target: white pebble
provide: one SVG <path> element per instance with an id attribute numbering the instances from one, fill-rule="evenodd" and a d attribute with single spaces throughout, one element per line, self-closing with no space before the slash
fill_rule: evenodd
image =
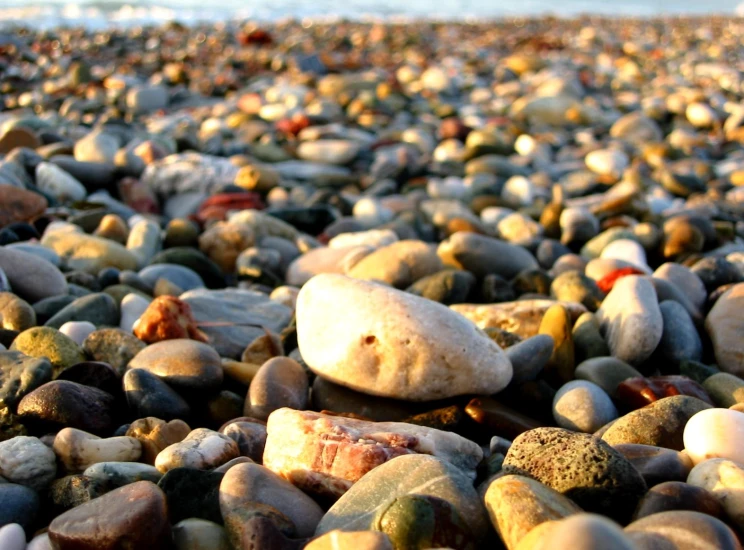
<path id="1" fill-rule="evenodd" d="M 60 327 L 59 331 L 69 337 L 79 345 L 81 346 L 86 337 L 96 330 L 95 325 L 87 321 L 70 321 L 65 323 Z"/>
<path id="2" fill-rule="evenodd" d="M 0 528 L 0 549 L 5 550 L 24 550 L 26 547 L 26 539 L 24 530 L 19 524 L 14 523 L 8 524 Z"/>
<path id="3" fill-rule="evenodd" d="M 701 411 L 694 415 L 687 423 L 684 430 L 683 439 L 686 451 L 694 463 L 698 464 L 708 459 L 715 458 L 723 458 L 744 464 L 744 413 L 728 409 L 713 408 Z"/>
<path id="4" fill-rule="evenodd" d="M 121 303 L 121 307 L 120 328 L 126 332 L 132 333 L 135 324 L 139 319 L 148 307 L 150 302 L 141 296 L 132 293 L 125 296 Z"/>

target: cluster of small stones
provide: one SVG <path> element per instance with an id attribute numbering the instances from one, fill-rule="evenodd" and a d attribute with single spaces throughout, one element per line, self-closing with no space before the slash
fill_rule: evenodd
<path id="1" fill-rule="evenodd" d="M 225 25 L 189 28 L 173 25 L 122 31 L 24 30 L 0 35 L 0 549 L 400 550 L 429 548 L 741 550 L 744 520 L 744 23 L 733 18 L 695 20 L 536 20 L 475 23 Z"/>

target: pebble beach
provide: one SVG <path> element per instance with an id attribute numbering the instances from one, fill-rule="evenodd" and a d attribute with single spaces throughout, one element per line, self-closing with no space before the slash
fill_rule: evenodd
<path id="1" fill-rule="evenodd" d="M 477 550 L 741 550 L 744 533 L 744 20 L 733 17 L 583 18 L 525 17 L 465 22 L 313 20 L 179 24 L 109 28 L 6 26 L 0 33 L 0 550 Z"/>

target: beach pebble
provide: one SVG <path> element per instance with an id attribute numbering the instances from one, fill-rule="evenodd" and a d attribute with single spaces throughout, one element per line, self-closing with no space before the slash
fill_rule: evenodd
<path id="1" fill-rule="evenodd" d="M 154 417 L 165 420 L 169 420 L 188 417 L 191 412 L 189 405 L 179 394 L 157 376 L 144 369 L 132 368 L 127 371 L 123 378 L 123 388 L 128 407 L 137 418 Z"/>
<path id="2" fill-rule="evenodd" d="M 440 243 L 437 252 L 444 263 L 457 268 L 469 271 L 479 278 L 492 273 L 510 279 L 522 271 L 539 268 L 537 262 L 533 255 L 523 248 L 519 246 L 496 239 L 473 233 L 458 232 Z"/>
<path id="3" fill-rule="evenodd" d="M 296 361 L 289 358 L 277 357 L 270 360 L 263 364 L 251 382 L 245 406 L 244 414 L 260 420 L 266 420 L 273 411 L 283 407 L 301 410 L 307 409 L 309 383 L 304 370 Z"/>
<path id="4" fill-rule="evenodd" d="M 0 475 L 9 482 L 29 487 L 37 491 L 43 491 L 55 477 L 57 469 L 54 452 L 37 438 L 33 437 L 18 436 L 7 440 L 0 442 Z"/>
<path id="5" fill-rule="evenodd" d="M 376 250 L 362 258 L 350 269 L 345 270 L 347 275 L 356 279 L 381 281 L 397 288 L 406 288 L 421 278 L 434 273 L 442 269 L 442 263 L 434 247 L 419 241 L 403 240 L 391 244 Z"/>
<path id="6" fill-rule="evenodd" d="M 698 361 L 702 358 L 703 348 L 698 332 L 685 308 L 676 301 L 664 300 L 659 306 L 663 321 L 663 328 L 662 337 L 659 343 L 658 352 L 665 358 L 675 363 L 684 360 Z"/>
<path id="7" fill-rule="evenodd" d="M 625 527 L 625 533 L 635 545 L 645 548 L 656 548 L 660 547 L 678 550 L 682 550 L 691 547 L 702 550 L 736 550 L 741 547 L 733 530 L 720 520 L 709 515 L 694 511 L 668 511 L 657 513 L 637 520 Z"/>
<path id="8" fill-rule="evenodd" d="M 32 304 L 42 299 L 67 294 L 68 285 L 64 276 L 56 266 L 36 255 L 19 249 L 5 246 L 0 248 L 0 267 L 7 277 L 14 292 Z"/>
<path id="9" fill-rule="evenodd" d="M 0 328 L 10 330 L 21 332 L 32 327 L 36 326 L 37 322 L 35 310 L 24 300 L 9 292 L 0 292 Z"/>
<path id="10" fill-rule="evenodd" d="M 81 271 L 95 275 L 104 268 L 113 267 L 122 270 L 135 270 L 137 266 L 137 258 L 123 246 L 113 241 L 76 231 L 57 231 L 50 233 L 46 232 L 41 241 L 42 245 L 52 250 L 60 256 L 64 265 L 69 269 Z"/>
<path id="11" fill-rule="evenodd" d="M 520 542 L 532 529 L 545 522 L 557 520 L 575 514 L 583 513 L 581 508 L 564 495 L 533 479 L 519 475 L 504 475 L 489 483 L 484 499 L 492 524 L 507 548 L 511 550 L 517 548 Z"/>
<path id="12" fill-rule="evenodd" d="M 726 373 L 719 372 L 705 379 L 702 385 L 706 392 L 708 393 L 715 404 L 720 407 L 731 407 L 739 403 L 744 402 L 744 380 L 736 376 Z"/>
<path id="13" fill-rule="evenodd" d="M 102 462 L 132 462 L 138 460 L 141 455 L 141 445 L 139 441 L 131 437 L 124 436 L 101 438 L 81 430 L 72 428 L 64 428 L 55 436 L 53 446 L 54 452 L 68 471 L 73 472 L 81 472 L 90 466 Z"/>
<path id="14" fill-rule="evenodd" d="M 624 534 L 620 526 L 604 517 L 596 514 L 581 513 L 570 516 L 561 520 L 543 523 L 529 533 L 522 539 L 522 543 L 517 546 L 515 550 L 547 550 L 551 548 L 570 548 L 578 550 L 591 550 L 599 547 L 610 550 L 629 550 L 636 548 L 631 539 Z"/>
<path id="15" fill-rule="evenodd" d="M 311 498 L 267 468 L 256 464 L 240 464 L 228 470 L 221 482 L 219 492 L 220 506 L 224 514 L 228 511 L 258 502 L 274 507 L 289 518 L 294 524 L 299 537 L 312 536 L 323 515 L 323 511 Z"/>
<path id="16" fill-rule="evenodd" d="M 0 486 L 0 526 L 4 526 L 10 524 L 20 524 L 25 530 L 29 530 L 33 524 L 39 511 L 40 505 L 40 499 L 38 493 L 26 486 L 10 483 L 2 483 Z"/>
<path id="17" fill-rule="evenodd" d="M 170 542 L 171 534 L 168 521 L 165 495 L 150 481 L 140 481 L 112 491 L 101 497 L 81 505 L 55 518 L 49 526 L 49 537 L 54 547 L 62 548 L 75 547 L 113 548 L 129 545 L 142 548 L 151 547 L 162 547 Z"/>
<path id="18" fill-rule="evenodd" d="M 585 159 L 587 168 L 600 175 L 605 176 L 610 176 L 615 180 L 619 180 L 629 163 L 628 156 L 620 150 L 614 150 L 607 149 L 589 152 Z"/>
<path id="19" fill-rule="evenodd" d="M 121 311 L 119 323 L 119 328 L 128 333 L 132 332 L 136 323 L 145 312 L 149 306 L 151 302 L 139 295 L 134 293 L 130 293 L 125 296 L 121 302 Z"/>
<path id="20" fill-rule="evenodd" d="M 435 497 L 445 500 L 456 510 L 469 527 L 474 538 L 479 541 L 485 534 L 488 528 L 488 516 L 476 493 L 471 481 L 460 469 L 447 462 L 432 456 L 414 454 L 397 457 L 373 469 L 339 499 L 322 518 L 316 530 L 316 535 L 322 535 L 337 529 L 348 531 L 370 530 L 374 528 L 378 511 L 387 508 L 396 498 L 410 494 Z"/>
<path id="21" fill-rule="evenodd" d="M 517 384 L 529 381 L 534 380 L 547 364 L 553 353 L 554 343 L 553 337 L 548 334 L 540 334 L 526 339 L 510 347 L 505 350 L 506 355 L 512 365 L 513 373 L 511 384 Z"/>
<path id="22" fill-rule="evenodd" d="M 188 518 L 173 525 L 173 537 L 176 550 L 230 550 L 230 548 L 224 528 L 217 523 L 206 520 L 195 518 Z"/>
<path id="23" fill-rule="evenodd" d="M 613 356 L 635 365 L 641 363 L 653 353 L 661 339 L 663 331 L 663 320 L 653 286 L 646 280 L 636 276 L 628 276 L 617 281 L 597 312 L 597 316 Z"/>
<path id="24" fill-rule="evenodd" d="M 744 364 L 741 359 L 744 355 L 744 351 L 739 336 L 743 328 L 744 320 L 742 316 L 744 301 L 744 284 L 737 284 L 729 289 L 720 296 L 706 318 L 705 326 L 712 343 L 718 365 L 724 371 L 736 375 L 744 374 Z"/>
<path id="25" fill-rule="evenodd" d="M 735 410 L 710 408 L 701 411 L 691 417 L 684 427 L 684 448 L 695 464 L 714 458 L 728 459 L 737 462 L 744 462 L 744 456 L 740 442 L 744 434 L 744 413 Z"/>
<path id="26" fill-rule="evenodd" d="M 463 471 L 463 475 L 473 476 L 475 467 L 482 457 L 482 450 L 473 442 L 453 433 L 405 423 L 378 423 L 328 415 L 308 411 L 300 412 L 285 408 L 275 411 L 269 418 L 267 426 L 267 437 L 263 460 L 265 466 L 302 489 L 322 495 L 337 497 L 342 495 L 370 470 L 400 455 L 425 452 L 455 465 Z M 333 461 L 324 460 L 329 444 L 335 448 Z M 344 458 L 354 456 L 365 458 L 352 460 Z"/>
<path id="27" fill-rule="evenodd" d="M 165 448 L 157 456 L 155 465 L 158 470 L 164 473 L 172 469 L 186 467 L 204 470 L 216 467 L 238 456 L 239 452 L 237 444 L 227 436 L 205 428 L 198 428 L 189 433 L 184 439 Z"/>
<path id="28" fill-rule="evenodd" d="M 393 550 L 393 546 L 388 536 L 382 532 L 374 531 L 350 531 L 334 530 L 312 540 L 305 548 L 305 550 L 338 550 L 344 548 L 353 548 L 357 550 Z"/>
<path id="29" fill-rule="evenodd" d="M 588 434 L 581 434 L 558 428 L 538 428 L 524 433 L 514 440 L 504 460 L 503 471 L 507 474 L 528 475 L 560 493 L 572 496 L 574 501 L 586 511 L 598 512 L 621 521 L 630 517 L 638 501 L 646 491 L 646 485 L 640 474 L 625 457 L 605 442 Z"/>
<path id="30" fill-rule="evenodd" d="M 555 395 L 553 402 L 553 416 L 556 422 L 560 427 L 584 433 L 592 433 L 613 420 L 618 416 L 617 410 L 608 395 L 597 385 L 591 382 L 582 380 L 576 380 L 563 385 Z"/>
<path id="31" fill-rule="evenodd" d="M 168 503 L 168 511 L 171 524 L 190 518 L 198 518 L 222 524 L 219 502 L 219 490 L 224 474 L 214 471 L 206 471 L 189 467 L 177 467 L 166 472 L 158 483 L 159 488 L 165 493 Z"/>
<path id="32" fill-rule="evenodd" d="M 739 463 L 722 458 L 715 458 L 700 462 L 692 470 L 687 479 L 688 484 L 708 490 L 721 504 L 729 521 L 739 529 L 744 525 L 744 499 L 741 495 L 741 489 L 744 482 L 744 467 Z"/>
<path id="33" fill-rule="evenodd" d="M 156 458 L 160 451 L 173 444 L 182 441 L 191 431 L 190 427 L 182 420 L 174 420 L 167 422 L 157 418 L 151 417 L 146 417 L 135 421 L 130 424 L 125 434 L 127 437 L 131 437 L 140 441 L 142 453 L 141 456 L 141 461 L 148 464 L 154 464 Z"/>
<path id="34" fill-rule="evenodd" d="M 45 383 L 51 381 L 52 375 L 52 364 L 44 357 L 37 358 L 29 357 L 19 351 L 0 351 L 0 400 L 10 407 L 14 409 L 23 397 Z"/>
<path id="35" fill-rule="evenodd" d="M 724 520 L 725 516 L 724 509 L 715 495 L 710 491 L 699 486 L 679 481 L 668 481 L 651 487 L 639 504 L 634 515 L 635 520 L 662 512 L 677 510 L 686 510 L 700 512 Z"/>
<path id="36" fill-rule="evenodd" d="M 76 179 L 71 175 L 56 165 L 48 162 L 41 162 L 36 166 L 35 173 L 35 178 L 38 188 L 52 196 L 57 200 L 63 203 L 83 200 L 87 196 L 87 192 L 84 186 Z"/>
<path id="37" fill-rule="evenodd" d="M 115 301 L 109 294 L 103 293 L 94 293 L 79 298 L 63 308 L 45 323 L 46 326 L 59 329 L 66 323 L 73 321 L 86 321 L 98 327 L 109 326 L 116 326 L 119 322 L 120 317 L 119 308 Z"/>
<path id="38" fill-rule="evenodd" d="M 97 481 L 110 488 L 118 488 L 139 481 L 150 481 L 157 484 L 162 475 L 154 466 L 132 462 L 126 462 L 114 461 L 112 462 L 100 462 L 92 465 L 84 470 L 83 475 L 88 478 Z"/>
<path id="39" fill-rule="evenodd" d="M 139 87 L 134 87 L 127 92 L 126 99 L 127 108 L 136 113 L 149 112 L 167 107 L 169 100 L 168 90 L 161 86 L 143 86 Z"/>
<path id="40" fill-rule="evenodd" d="M 92 323 L 88 321 L 68 321 L 59 327 L 60 333 L 68 337 L 81 347 L 87 338 L 87 337 L 96 330 L 96 326 Z"/>
<path id="41" fill-rule="evenodd" d="M 497 345 L 470 323 L 440 304 L 376 284 L 356 280 L 337 275 L 326 274 L 315 277 L 300 292 L 297 305 L 298 342 L 303 359 L 314 372 L 332 381 L 363 392 L 397 399 L 429 400 L 467 393 L 495 393 L 507 385 L 512 375 L 511 364 Z M 330 311 L 327 306 L 328 294 L 346 305 L 356 305 Z"/>
<path id="42" fill-rule="evenodd" d="M 22 526 L 17 523 L 10 523 L 0 528 L 0 547 L 4 550 L 26 550 L 26 536 Z"/>
<path id="43" fill-rule="evenodd" d="M 144 348 L 145 344 L 131 334 L 117 328 L 103 328 L 93 332 L 82 342 L 82 349 L 93 360 L 108 363 L 121 375 L 133 357 Z"/>

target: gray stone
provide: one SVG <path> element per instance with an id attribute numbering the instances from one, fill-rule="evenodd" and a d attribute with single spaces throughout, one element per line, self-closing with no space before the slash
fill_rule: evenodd
<path id="1" fill-rule="evenodd" d="M 95 293 L 77 299 L 61 310 L 44 324 L 47 326 L 59 329 L 64 324 L 71 321 L 88 321 L 97 327 L 112 326 L 117 326 L 119 323 L 119 307 L 113 298 L 109 295 L 105 293 Z"/>

